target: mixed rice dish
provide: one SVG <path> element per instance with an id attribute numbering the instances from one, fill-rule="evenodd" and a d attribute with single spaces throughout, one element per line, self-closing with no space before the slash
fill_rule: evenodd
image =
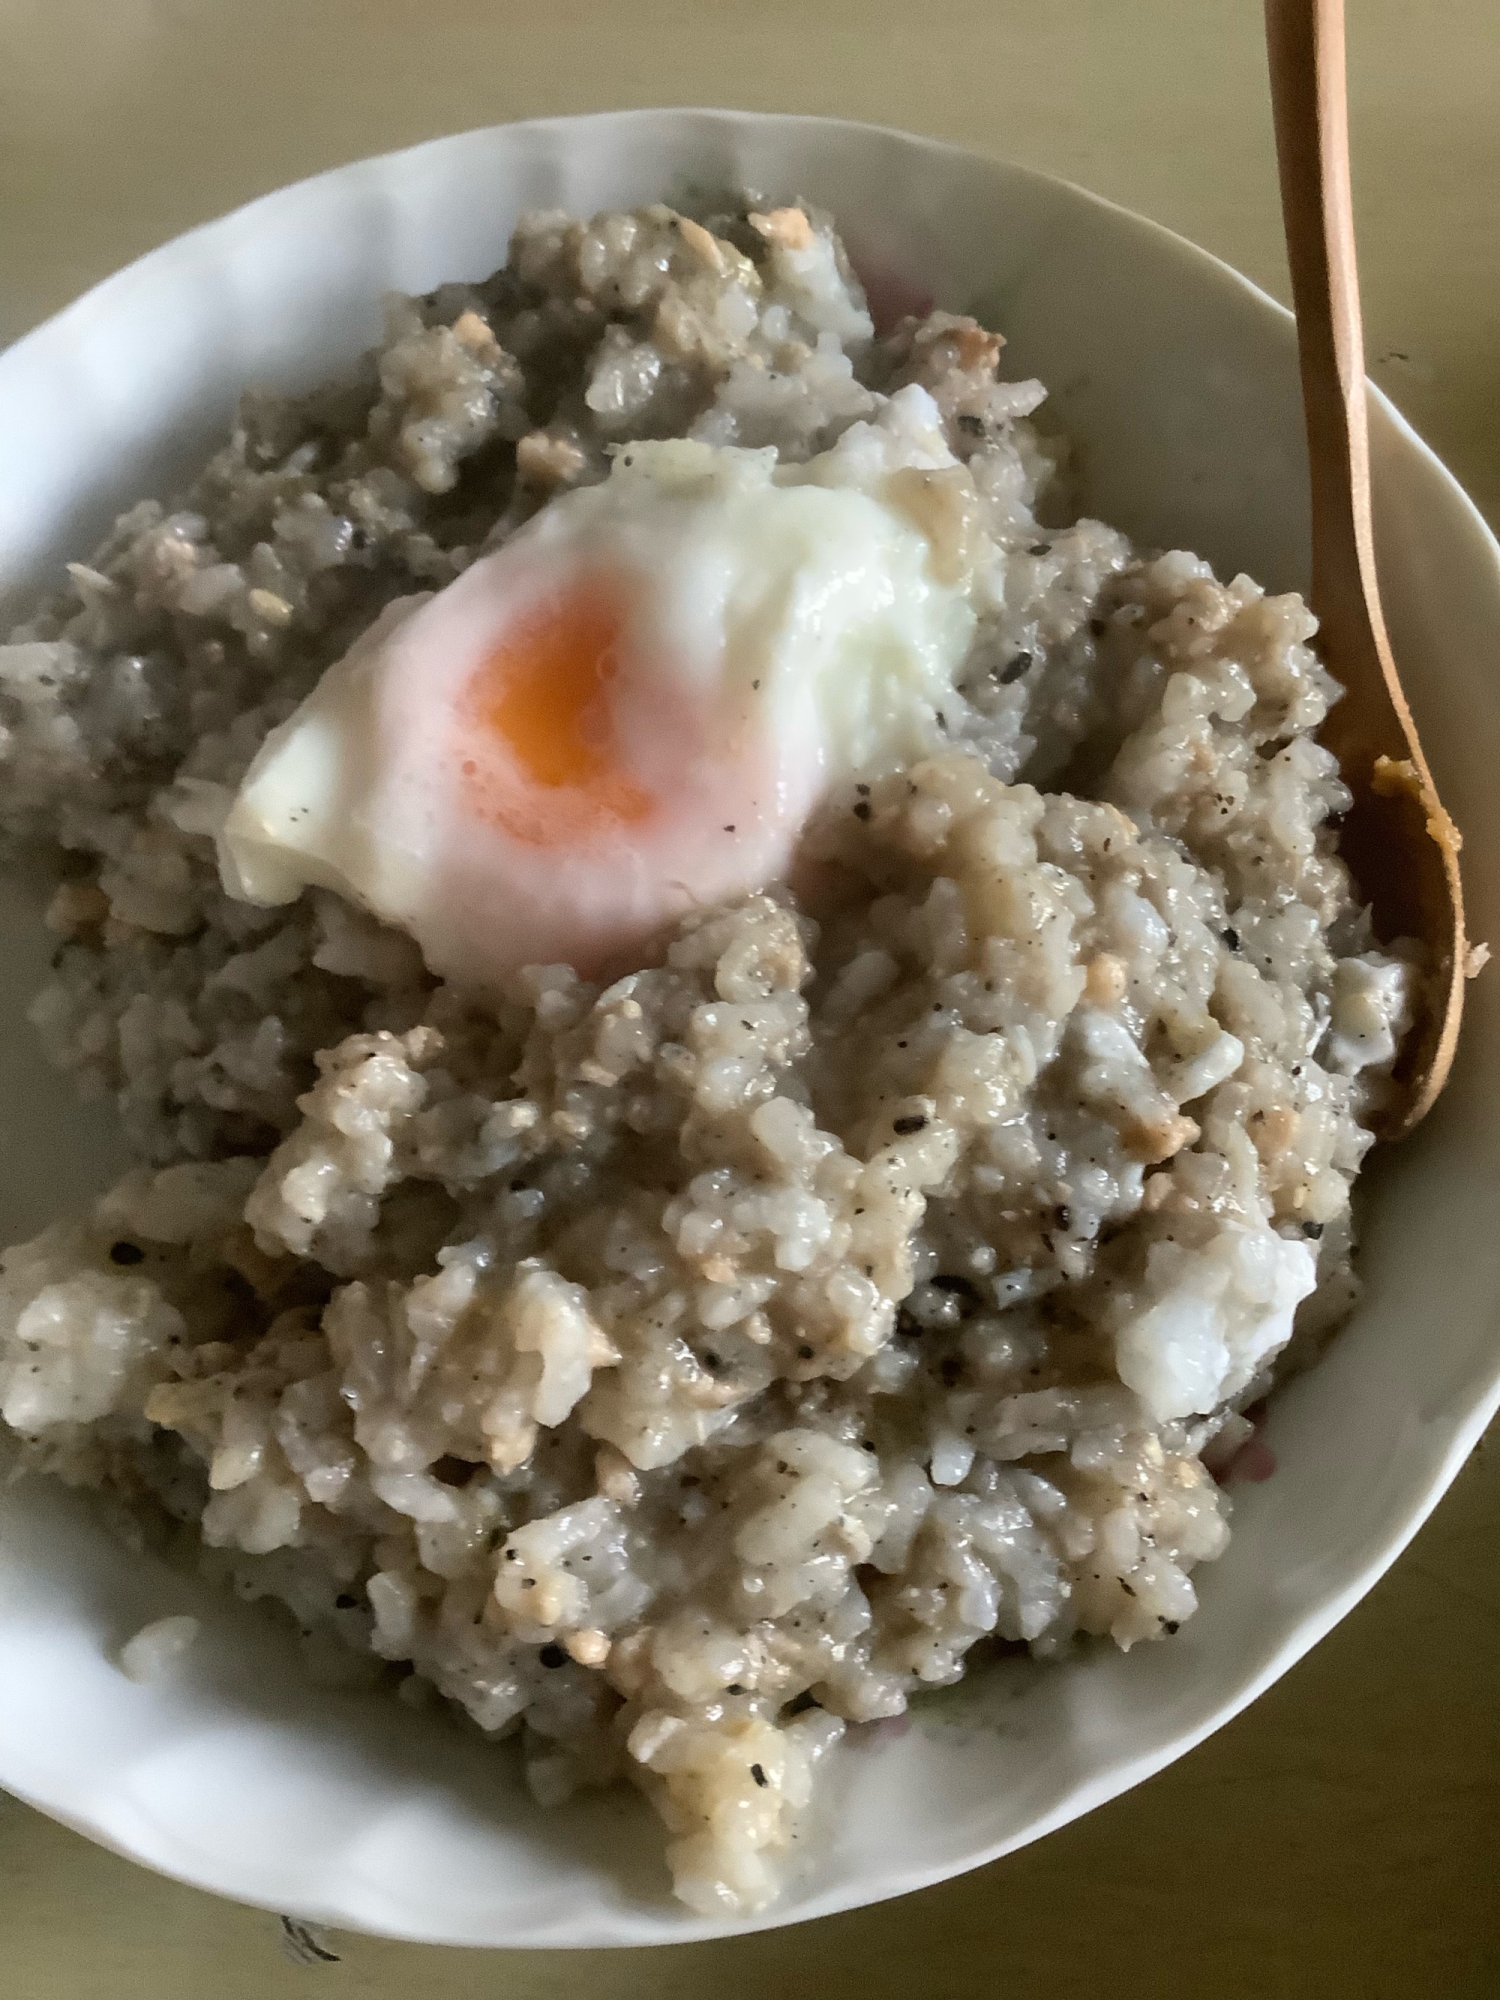
<path id="1" fill-rule="evenodd" d="M 49 1058 L 114 1107 L 139 1164 L 95 1206 L 5 1254 L 0 1282 L 0 1409 L 22 1465 L 88 1488 L 238 1592 L 288 1607 L 318 1673 L 366 1659 L 409 1701 L 446 1699 L 486 1738 L 510 1738 L 543 1805 L 628 1776 L 660 1811 L 677 1895 L 703 1913 L 763 1907 L 808 1836 L 815 1767 L 841 1738 L 1006 1647 L 1051 1661 L 1090 1639 L 1127 1647 L 1175 1634 L 1231 1531 L 1222 1471 L 1277 1371 L 1312 1353 L 1352 1306 L 1350 1194 L 1419 999 L 1413 953 L 1379 948 L 1336 847 L 1346 790 L 1315 734 L 1338 690 L 1315 656 L 1307 607 L 1068 513 L 1066 445 L 1034 420 L 1043 386 L 1005 378 L 1000 336 L 927 308 L 878 331 L 829 217 L 744 203 L 722 216 L 529 214 L 493 278 L 389 303 L 383 344 L 346 378 L 305 397 L 247 393 L 230 437 L 177 505 L 142 501 L 0 650 L 0 821 L 20 861 L 52 868 L 53 969 L 30 1014 Z M 458 646 L 439 619 L 603 551 L 608 578 L 556 643 L 534 625 L 489 708 L 523 800 L 476 805 L 473 837 L 421 832 L 392 856 L 395 791 L 358 762 L 398 681 L 436 714 Z M 747 713 L 750 688 L 775 702 L 744 742 L 766 782 L 680 754 L 680 797 L 561 715 L 578 646 L 644 590 L 683 644 L 666 720 Z M 278 813 L 270 794 L 315 741 L 346 789 Z M 619 707 L 638 669 L 611 652 L 586 691 Z M 381 810 L 349 808 L 353 766 Z"/>

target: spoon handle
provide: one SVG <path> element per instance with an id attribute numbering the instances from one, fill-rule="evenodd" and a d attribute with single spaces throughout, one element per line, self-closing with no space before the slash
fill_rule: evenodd
<path id="1" fill-rule="evenodd" d="M 1350 184 L 1343 0 L 1264 0 L 1284 220 L 1296 319 L 1309 456 L 1313 558 L 1312 604 L 1320 619 L 1329 651 L 1348 674 L 1347 645 L 1389 653 L 1379 602 L 1373 550 L 1364 356 Z M 1386 689 L 1409 736 L 1414 734 L 1393 671 Z M 1364 691 L 1350 688 L 1356 703 Z"/>

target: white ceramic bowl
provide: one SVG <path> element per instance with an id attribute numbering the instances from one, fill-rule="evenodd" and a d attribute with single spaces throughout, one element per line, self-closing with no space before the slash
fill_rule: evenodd
<path id="1" fill-rule="evenodd" d="M 349 167 L 271 196 L 144 258 L 0 357 L 0 542 L 8 585 L 86 547 L 116 508 L 198 462 L 249 379 L 304 385 L 349 361 L 377 333 L 379 293 L 486 273 L 500 262 L 517 210 L 545 202 L 587 212 L 727 184 L 813 199 L 836 211 L 859 258 L 898 272 L 1007 333 L 1009 370 L 1041 374 L 1078 445 L 1088 508 L 1153 544 L 1184 545 L 1281 589 L 1305 582 L 1306 515 L 1293 330 L 1286 312 L 1218 261 L 1149 223 L 1047 177 L 898 134 L 825 121 L 705 112 L 607 115 L 481 131 Z M 37 1806 L 141 1862 L 202 1887 L 320 1921 L 416 1939 L 478 1945 L 600 1945 L 700 1938 L 729 1928 L 668 1901 L 658 1831 L 627 1794 L 541 1813 L 500 1754 L 396 1703 L 309 1690 L 289 1644 L 253 1612 L 118 1549 L 74 1496 L 30 1480 L 5 1497 L 0 1537 L 0 1782 Z M 1276 1477 L 1237 1491 L 1234 1543 L 1202 1581 L 1202 1612 L 1172 1644 L 984 1676 L 898 1734 L 886 1726 L 846 1751 L 831 1776 L 828 1845 L 765 1925 L 847 1908 L 927 1884 L 1033 1840 L 1150 1775 L 1228 1719 L 1289 1667 L 1373 1585 L 1440 1497 L 1499 1400 L 1500 975 L 1480 980 L 1453 1084 L 1419 1137 L 1368 1175 L 1364 1306 L 1322 1363 L 1276 1401 L 1269 1425 Z M 1500 939 L 1500 819 L 1488 808 L 1500 755 L 1500 550 L 1451 477 L 1377 393 L 1371 418 L 1380 550 L 1390 627 L 1444 794 L 1465 828 L 1475 935 Z M 4 1241 L 87 1197 L 116 1164 L 108 1125 L 37 1068 L 18 1017 L 46 946 L 14 894 L 4 922 Z M 206 1636 L 163 1681 L 138 1687 L 109 1663 L 116 1646 L 146 1619 L 189 1608 Z"/>

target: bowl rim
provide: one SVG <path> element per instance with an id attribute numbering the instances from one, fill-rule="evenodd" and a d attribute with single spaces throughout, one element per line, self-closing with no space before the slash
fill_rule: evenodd
<path id="1" fill-rule="evenodd" d="M 1230 263 L 1168 227 L 1062 176 L 990 153 L 895 126 L 814 114 L 703 106 L 662 106 L 581 112 L 475 126 L 338 164 L 268 190 L 154 246 L 97 282 L 0 351 L 0 382 L 45 344 L 88 324 L 211 236 L 256 227 L 286 197 L 374 168 L 387 169 L 469 140 L 503 132 L 568 134 L 582 129 L 702 121 L 722 126 L 800 128 L 847 135 L 856 146 L 874 138 L 894 140 L 927 154 L 1057 190 L 1211 272 L 1251 310 L 1291 328 L 1292 312 Z M 1500 1406 L 1500 1353 L 1496 1350 L 1489 1380 L 1464 1396 L 1462 1414 L 1447 1422 L 1448 1445 L 1397 1528 L 1338 1591 L 1304 1614 L 1263 1667 L 1208 1716 L 1160 1745 L 1081 1780 L 1061 1802 L 1016 1833 L 973 1850 L 961 1861 L 894 1867 L 869 1891 L 857 1880 L 789 1908 L 779 1904 L 744 1919 L 686 1916 L 665 1937 L 547 1937 L 544 1949 L 581 1949 L 697 1942 L 780 1928 L 917 1891 L 997 1860 L 1125 1793 L 1188 1753 L 1251 1705 L 1338 1624 L 1389 1570 L 1430 1517 Z M 169 1879 L 278 1914 L 290 1908 L 161 1860 L 144 1858 L 78 1808 L 54 1802 L 0 1770 L 0 1781 L 13 1796 L 106 1849 Z M 1378 385 L 1367 378 L 1367 395 L 1404 448 L 1417 453 L 1467 518 L 1494 573 L 1496 600 L 1500 605 L 1500 541 L 1454 474 Z M 313 1901 L 289 1913 L 312 1922 L 403 1941 L 487 1949 L 495 1946 L 397 1922 L 387 1927 Z M 516 1942 L 537 1949 L 538 1939 L 522 1937 Z"/>

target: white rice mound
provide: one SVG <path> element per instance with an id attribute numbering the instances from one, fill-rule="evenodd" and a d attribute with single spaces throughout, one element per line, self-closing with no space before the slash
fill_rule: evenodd
<path id="1" fill-rule="evenodd" d="M 803 1830 L 815 1765 L 849 1724 L 895 1715 L 997 1641 L 1054 1658 L 1087 1633 L 1126 1647 L 1173 1632 L 1196 1608 L 1192 1570 L 1225 1548 L 1229 1503 L 1202 1458 L 1239 1442 L 1296 1325 L 1298 1353 L 1353 1301 L 1349 1196 L 1414 999 L 1410 957 L 1376 949 L 1329 826 L 1348 798 L 1315 733 L 1332 698 L 1305 606 L 1176 553 L 1147 557 L 1095 520 L 1057 526 L 1061 448 L 1029 423 L 1043 388 L 999 377 L 1000 339 L 938 311 L 879 338 L 827 218 L 744 206 L 701 225 L 670 212 L 525 218 L 493 279 L 391 304 L 386 342 L 350 380 L 301 400 L 248 395 L 232 436 L 179 506 L 142 502 L 0 652 L 0 787 L 10 836 L 51 857 L 58 954 L 31 1016 L 51 1058 L 115 1104 L 142 1163 L 93 1209 L 6 1253 L 0 1293 L 0 1410 L 31 1464 L 201 1535 L 202 1561 L 246 1596 L 278 1598 L 326 1651 L 330 1632 L 435 1687 L 491 1738 L 517 1735 L 530 1788 L 545 1804 L 629 1774 L 659 1807 L 678 1895 L 702 1912 L 764 1906 Z M 529 969 L 499 1010 L 431 980 L 411 942 L 321 890 L 280 911 L 231 902 L 218 884 L 213 835 L 257 745 L 392 597 L 442 585 L 567 486 L 602 478 L 618 443 L 681 434 L 806 458 L 834 447 L 920 468 L 911 437 L 939 423 L 953 461 L 911 493 L 982 575 L 982 618 L 942 755 L 833 799 L 810 842 L 844 887 L 814 921 L 783 886 L 685 920 L 661 959 L 600 990 L 559 965 Z"/>

